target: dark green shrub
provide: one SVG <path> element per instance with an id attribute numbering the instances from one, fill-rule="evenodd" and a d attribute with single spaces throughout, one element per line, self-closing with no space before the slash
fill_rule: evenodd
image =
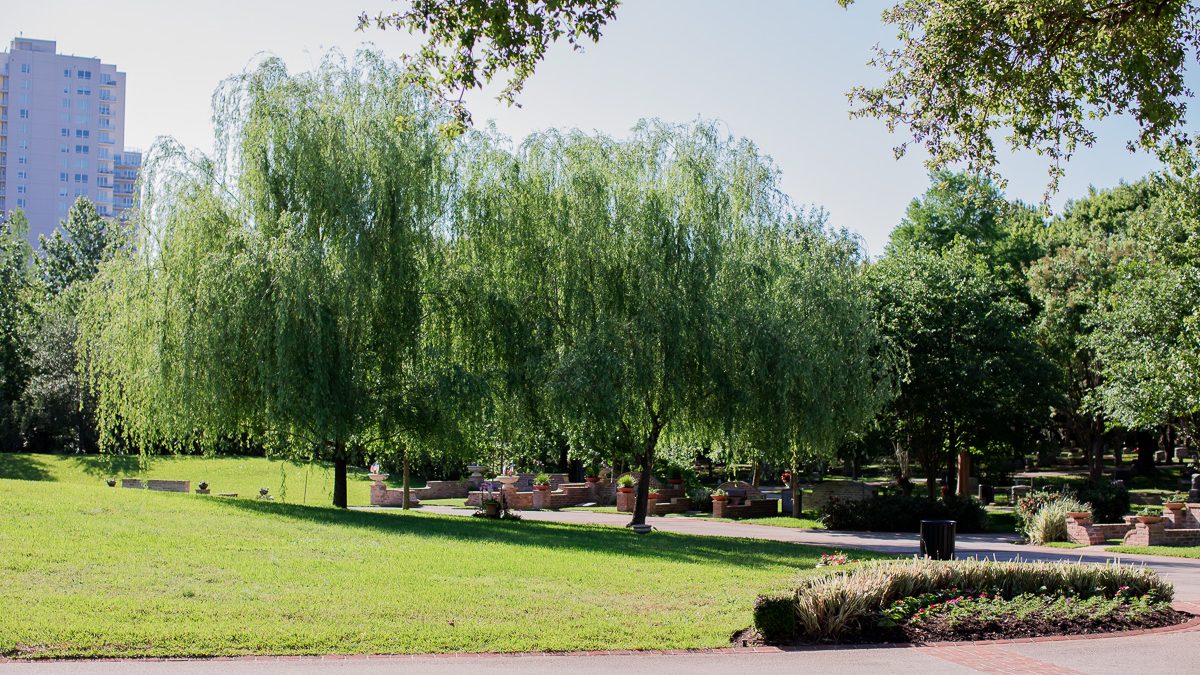
<path id="1" fill-rule="evenodd" d="M 1114 485 L 1110 482 L 1088 484 L 1080 489 L 1078 495 L 1081 501 L 1090 503 L 1092 507 L 1093 521 L 1097 523 L 1114 523 L 1121 522 L 1123 516 L 1130 511 L 1130 497 L 1129 492 L 1126 488 Z"/>
<path id="2" fill-rule="evenodd" d="M 828 529 L 862 531 L 899 532 L 919 532 L 921 519 L 951 519 L 957 522 L 956 531 L 964 533 L 982 532 L 985 528 L 986 512 L 978 502 L 972 499 L 948 498 L 944 501 L 932 500 L 925 497 L 897 495 L 878 495 L 865 500 L 851 501 L 832 498 L 820 509 L 820 520 Z"/>
<path id="3" fill-rule="evenodd" d="M 794 642 L 798 636 L 795 612 L 795 599 L 792 594 L 758 595 L 753 609 L 754 625 L 756 629 L 762 636 L 765 642 L 777 644 Z"/>

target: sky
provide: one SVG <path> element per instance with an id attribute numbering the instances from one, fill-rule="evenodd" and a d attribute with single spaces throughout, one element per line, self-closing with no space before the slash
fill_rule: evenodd
<path id="1" fill-rule="evenodd" d="M 868 64 L 873 46 L 894 39 L 894 29 L 879 21 L 886 0 L 859 0 L 846 11 L 833 0 L 626 0 L 598 43 L 577 54 L 564 46 L 553 49 L 528 83 L 515 109 L 493 99 L 498 86 L 467 99 L 478 125 L 493 120 L 499 131 L 518 142 L 530 132 L 550 127 L 573 128 L 622 136 L 643 117 L 683 123 L 701 118 L 719 120 L 733 135 L 750 139 L 781 168 L 783 188 L 795 203 L 826 208 L 832 225 L 860 233 L 870 254 L 879 255 L 910 201 L 929 185 L 919 150 L 895 160 L 891 149 L 906 138 L 889 134 L 878 119 L 849 119 L 846 93 L 852 86 L 879 84 L 883 75 Z M 220 81 L 268 53 L 282 57 L 293 71 L 310 70 L 331 47 L 351 52 L 368 42 L 393 57 L 414 49 L 420 38 L 393 31 L 357 31 L 357 16 L 401 7 L 390 0 L 206 0 L 202 2 L 147 0 L 64 1 L 10 2 L 0 14 L 0 39 L 18 36 L 57 40 L 59 52 L 102 58 L 127 73 L 126 144 L 146 150 L 159 136 L 172 136 L 188 146 L 206 151 L 212 147 L 211 93 Z M 1137 133 L 1133 120 L 1115 119 L 1099 123 L 1100 143 L 1077 154 L 1050 206 L 1059 212 L 1067 199 L 1086 195 L 1089 186 L 1102 188 L 1137 179 L 1160 166 L 1150 155 L 1129 153 L 1124 144 Z M 1040 203 L 1047 182 L 1046 163 L 1027 153 L 1002 157 L 1008 197 Z M 1199 78 L 1188 74 L 1194 89 Z"/>

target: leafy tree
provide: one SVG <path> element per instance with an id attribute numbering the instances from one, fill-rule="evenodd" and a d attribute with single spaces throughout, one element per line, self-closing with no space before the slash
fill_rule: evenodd
<path id="1" fill-rule="evenodd" d="M 228 439 L 249 438 L 276 451 L 334 462 L 334 505 L 345 507 L 348 461 L 365 452 L 395 453 L 397 439 L 423 436 L 432 417 L 428 397 L 442 374 L 439 345 L 425 333 L 425 298 L 438 274 L 434 235 L 444 211 L 450 167 L 437 128 L 445 118 L 402 84 L 402 73 L 374 53 L 361 53 L 353 64 L 331 53 L 313 73 L 293 75 L 274 57 L 225 82 L 215 95 L 216 157 L 185 156 L 174 145 L 159 146 L 146 166 L 148 191 L 139 245 L 105 267 L 81 321 L 89 383 L 97 393 L 102 442 L 110 446 L 122 438 L 140 448 L 217 447 Z"/>
<path id="2" fill-rule="evenodd" d="M 1109 190 L 1091 189 L 1087 197 L 1069 202 L 1062 216 L 1051 222 L 1044 236 L 1050 253 L 1029 268 L 1028 277 L 1030 291 L 1039 308 L 1034 324 L 1039 343 L 1047 355 L 1056 363 L 1063 378 L 1059 389 L 1065 395 L 1053 416 L 1064 438 L 1084 451 L 1092 479 L 1100 478 L 1105 444 L 1112 438 L 1113 430 L 1094 399 L 1101 382 L 1101 365 L 1090 339 L 1095 326 L 1090 316 L 1101 307 L 1104 298 L 1120 277 L 1122 261 L 1146 255 L 1146 248 L 1136 235 L 1153 206 L 1156 189 L 1151 181 L 1143 180 L 1132 184 L 1123 184 Z"/>
<path id="3" fill-rule="evenodd" d="M 962 239 L 973 251 L 985 257 L 1003 278 L 1019 283 L 1024 267 L 1042 255 L 1041 239 L 1044 226 L 1037 212 L 1024 204 L 1008 202 L 998 187 L 990 180 L 960 172 L 937 170 L 930 175 L 931 185 L 923 195 L 911 201 L 901 222 L 892 232 L 888 247 L 919 246 L 941 251 Z"/>
<path id="4" fill-rule="evenodd" d="M 546 2 L 510 2 L 506 0 L 412 0 L 405 11 L 379 14 L 373 18 L 364 13 L 359 16 L 358 27 L 360 31 L 373 24 L 379 28 L 422 32 L 428 39 L 416 54 L 407 58 L 409 81 L 439 95 L 453 109 L 460 132 L 471 122 L 470 114 L 463 104 L 463 95 L 489 82 L 500 72 L 506 73 L 508 80 L 498 99 L 511 105 L 551 44 L 565 37 L 575 50 L 582 50 L 582 40 L 599 41 L 603 25 L 614 17 L 619 0 L 553 0 Z"/>
<path id="5" fill-rule="evenodd" d="M 798 485 L 801 463 L 832 460 L 840 447 L 865 428 L 892 393 L 888 374 L 889 354 L 885 353 L 873 318 L 871 300 L 862 277 L 863 262 L 860 246 L 845 233 L 825 232 L 819 225 L 794 221 L 787 227 L 753 231 L 745 242 L 735 246 L 730 278 L 739 281 L 722 287 L 732 294 L 722 302 L 733 314 L 731 329 L 719 336 L 734 395 L 730 412 L 732 427 L 756 451 L 754 458 L 792 469 L 793 515 L 800 516 Z"/>
<path id="6" fill-rule="evenodd" d="M 1045 424 L 1052 398 L 1053 368 L 1039 352 L 1026 325 L 1026 308 L 1008 293 L 1006 287 L 993 276 L 983 258 L 971 252 L 964 241 L 938 252 L 917 248 L 897 247 L 871 268 L 869 275 L 881 334 L 900 357 L 898 396 L 882 420 L 891 424 L 890 435 L 899 444 L 912 450 L 924 468 L 931 497 L 939 471 L 950 472 L 958 459 L 958 493 L 965 496 L 970 472 L 970 453 L 1022 442 Z"/>
<path id="7" fill-rule="evenodd" d="M 1008 129 L 1007 142 L 1012 148 L 1033 150 L 1051 159 L 1050 189 L 1056 189 L 1064 164 L 1080 146 L 1091 146 L 1097 138 L 1088 121 L 1127 113 L 1139 122 L 1138 144 L 1150 149 L 1175 139 L 1183 122 L 1189 91 L 1183 80 L 1190 54 L 1200 40 L 1200 16 L 1194 3 L 1184 0 L 901 0 L 883 13 L 884 22 L 897 26 L 899 46 L 879 49 L 873 62 L 888 75 L 881 87 L 856 87 L 850 94 L 856 116 L 882 117 L 891 130 L 904 125 L 929 154 L 928 166 L 936 168 L 964 162 L 971 172 L 996 176 L 997 155 L 993 132 Z M 895 151 L 902 155 L 908 143 L 902 143 Z"/>
<path id="8" fill-rule="evenodd" d="M 24 338 L 32 313 L 32 253 L 28 241 L 28 222 L 22 211 L 17 211 L 0 220 L 0 448 L 15 449 L 18 439 L 14 406 L 24 390 L 28 377 L 28 346 Z"/>
<path id="9" fill-rule="evenodd" d="M 43 235 L 39 237 L 42 253 L 37 260 L 37 271 L 47 292 L 52 296 L 56 296 L 74 283 L 89 281 L 96 276 L 101 263 L 112 255 L 119 236 L 112 226 L 99 215 L 91 201 L 85 197 L 80 197 L 72 206 L 65 221 L 48 238 Z"/>

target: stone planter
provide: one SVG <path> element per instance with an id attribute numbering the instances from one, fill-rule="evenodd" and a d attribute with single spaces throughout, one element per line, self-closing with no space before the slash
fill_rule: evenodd
<path id="1" fill-rule="evenodd" d="M 726 502 L 728 499 L 728 495 L 712 495 L 711 498 L 713 502 Z"/>
<path id="2" fill-rule="evenodd" d="M 202 495 L 206 495 L 210 494 L 210 489 L 206 488 L 197 488 L 195 492 L 198 494 Z"/>
<path id="3" fill-rule="evenodd" d="M 490 501 L 483 503 L 483 510 L 486 518 L 500 518 L 500 502 Z"/>
<path id="4" fill-rule="evenodd" d="M 1185 508 L 1185 504 L 1181 502 L 1164 502 L 1163 505 L 1164 509 L 1167 509 L 1175 511 L 1182 510 Z"/>
<path id="5" fill-rule="evenodd" d="M 1136 517 L 1138 521 L 1143 524 L 1154 524 L 1161 523 L 1164 519 L 1160 516 L 1153 516 L 1155 515 L 1145 516 L 1140 515 Z"/>
<path id="6" fill-rule="evenodd" d="M 585 481 L 589 483 L 595 483 L 599 482 L 599 477 L 597 476 L 586 476 Z"/>
<path id="7" fill-rule="evenodd" d="M 550 489 L 550 485 L 542 485 L 538 484 L 540 485 L 534 485 L 533 488 L 535 490 L 542 491 L 546 491 Z"/>
<path id="8" fill-rule="evenodd" d="M 378 482 L 382 482 L 386 480 L 389 476 L 389 474 L 383 473 L 378 474 L 369 474 L 369 478 L 373 481 Z"/>
<path id="9" fill-rule="evenodd" d="M 494 482 L 500 483 L 505 488 L 513 486 L 518 482 L 520 476 L 510 475 L 505 475 L 501 476 L 494 477 Z"/>
<path id="10" fill-rule="evenodd" d="M 629 494 L 634 492 L 635 488 L 631 487 L 618 487 L 617 489 L 619 493 Z"/>
<path id="11" fill-rule="evenodd" d="M 1091 512 L 1084 511 L 1082 512 L 1067 512 L 1067 517 L 1077 520 L 1091 519 L 1092 515 Z"/>

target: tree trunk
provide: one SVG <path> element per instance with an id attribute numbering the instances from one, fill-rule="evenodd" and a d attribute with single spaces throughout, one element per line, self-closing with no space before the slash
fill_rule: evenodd
<path id="1" fill-rule="evenodd" d="M 793 468 L 791 472 L 790 481 L 790 486 L 792 497 L 792 508 L 791 516 L 795 518 L 800 518 L 802 513 L 802 492 L 799 487 L 799 483 L 798 476 L 799 472 L 798 468 Z"/>
<path id="2" fill-rule="evenodd" d="M 956 495 L 961 498 L 969 497 L 971 459 L 969 451 L 962 450 L 958 454 L 958 469 L 956 491 Z"/>
<path id="3" fill-rule="evenodd" d="M 340 508 L 347 508 L 348 504 L 347 499 L 347 473 L 348 461 L 345 449 L 345 444 L 342 440 L 335 443 L 334 470 L 334 479 L 333 506 Z"/>
<path id="4" fill-rule="evenodd" d="M 662 428 L 656 420 L 652 425 L 650 433 L 643 447 L 641 475 L 638 485 L 634 514 L 629 526 L 635 526 L 645 525 L 648 513 L 648 497 L 654 451 Z"/>
<path id="5" fill-rule="evenodd" d="M 755 461 L 752 466 L 751 485 L 757 488 L 760 484 L 761 466 L 761 462 Z"/>
<path id="6" fill-rule="evenodd" d="M 410 510 L 410 458 L 406 444 L 402 449 L 402 454 L 403 458 L 402 465 L 402 485 L 403 489 L 402 506 L 403 510 Z"/>
<path id="7" fill-rule="evenodd" d="M 1155 470 L 1154 455 L 1157 444 L 1153 433 L 1146 431 L 1139 431 L 1136 436 L 1138 453 L 1137 460 L 1137 472 L 1145 474 L 1151 473 Z"/>

